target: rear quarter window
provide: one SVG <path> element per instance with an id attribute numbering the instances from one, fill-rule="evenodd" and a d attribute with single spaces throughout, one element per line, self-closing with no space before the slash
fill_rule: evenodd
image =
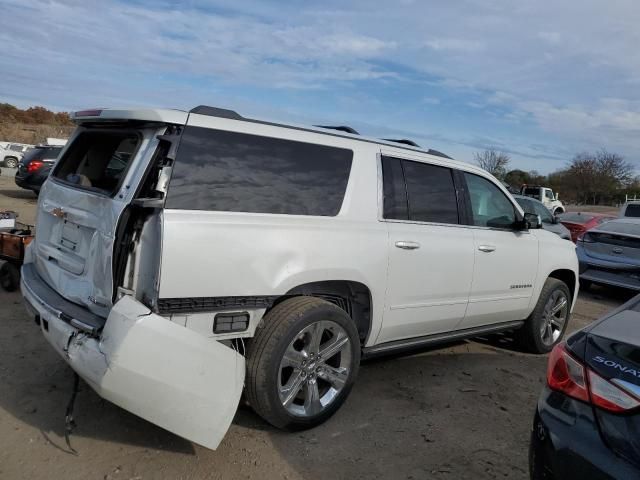
<path id="1" fill-rule="evenodd" d="M 344 197 L 352 164 L 353 152 L 347 149 L 248 134 L 187 126 L 182 136 L 168 191 L 166 208 L 174 209 L 306 215 L 321 216 L 336 216 L 340 210 Z"/>

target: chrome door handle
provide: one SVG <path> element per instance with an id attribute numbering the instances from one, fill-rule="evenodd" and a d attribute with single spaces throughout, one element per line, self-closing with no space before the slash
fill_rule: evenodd
<path id="1" fill-rule="evenodd" d="M 478 248 L 480 251 L 488 253 L 492 252 L 496 250 L 496 247 L 492 245 L 480 245 Z"/>
<path id="2" fill-rule="evenodd" d="M 420 244 L 416 242 L 408 241 L 398 241 L 395 243 L 395 247 L 403 249 L 408 250 L 418 249 L 420 246 Z"/>

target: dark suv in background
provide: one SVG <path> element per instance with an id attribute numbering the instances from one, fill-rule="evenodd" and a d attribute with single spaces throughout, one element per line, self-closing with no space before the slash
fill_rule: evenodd
<path id="1" fill-rule="evenodd" d="M 27 152 L 19 163 L 15 178 L 15 183 L 20 187 L 31 190 L 38 194 L 42 185 L 48 176 L 50 171 L 63 147 L 61 146 L 53 146 L 41 145 L 35 147 Z"/>

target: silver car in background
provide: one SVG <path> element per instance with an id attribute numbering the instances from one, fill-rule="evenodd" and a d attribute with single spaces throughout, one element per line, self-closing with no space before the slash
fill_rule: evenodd
<path id="1" fill-rule="evenodd" d="M 576 250 L 579 262 L 580 274 L 580 284 L 584 289 L 593 283 L 602 284 L 626 288 L 634 290 L 640 290 L 640 218 L 622 218 L 609 221 L 580 235 L 576 243 Z"/>
<path id="2" fill-rule="evenodd" d="M 531 213 L 539 215 L 542 223 L 542 228 L 556 234 L 562 238 L 567 240 L 571 240 L 571 233 L 565 226 L 561 224 L 557 216 L 553 215 L 549 209 L 541 202 L 535 199 L 522 195 L 512 195 L 514 197 L 525 213 Z"/>

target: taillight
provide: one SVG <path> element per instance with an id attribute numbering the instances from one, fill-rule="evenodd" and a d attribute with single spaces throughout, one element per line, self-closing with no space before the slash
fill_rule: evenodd
<path id="1" fill-rule="evenodd" d="M 547 382 L 550 388 L 564 393 L 569 396 L 589 403 L 589 396 L 585 371 L 585 368 L 566 351 L 564 344 L 558 344 L 552 351 L 548 360 L 547 377 Z"/>
<path id="2" fill-rule="evenodd" d="M 26 166 L 27 173 L 32 173 L 40 169 L 44 164 L 44 162 L 40 160 L 33 160 Z"/>
<path id="3" fill-rule="evenodd" d="M 591 243 L 593 243 L 593 241 L 589 235 L 588 232 L 583 232 L 585 233 L 580 234 L 577 239 L 578 242 Z"/>
<path id="4" fill-rule="evenodd" d="M 640 401 L 636 398 L 593 372 L 589 370 L 589 383 L 592 403 L 603 409 L 618 413 L 624 412 L 640 406 Z"/>
<path id="5" fill-rule="evenodd" d="M 616 413 L 622 413 L 640 407 L 640 400 L 597 374 L 586 367 L 577 360 L 567 351 L 564 343 L 557 345 L 552 351 L 549 358 L 547 372 L 547 383 L 550 388 L 563 393 L 575 399 L 589 403 L 608 411 Z"/>

